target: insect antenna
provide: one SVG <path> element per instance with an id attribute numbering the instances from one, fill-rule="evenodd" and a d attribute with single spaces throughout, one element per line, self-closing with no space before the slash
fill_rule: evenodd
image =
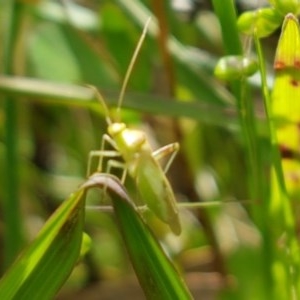
<path id="1" fill-rule="evenodd" d="M 117 114 L 117 120 L 119 121 L 121 118 L 121 107 L 127 85 L 135 63 L 138 55 L 140 51 L 141 47 L 146 36 L 147 30 L 151 20 L 151 17 L 149 17 L 146 22 L 141 36 L 136 47 L 133 55 L 130 61 L 130 63 L 126 72 L 119 96 L 116 114 Z"/>
<path id="2" fill-rule="evenodd" d="M 96 87 L 91 85 L 88 85 L 86 86 L 93 90 L 95 94 L 97 99 L 101 104 L 104 110 L 105 118 L 108 125 L 111 125 L 113 123 L 111 117 L 110 118 L 110 113 L 105 101 L 101 94 Z"/>

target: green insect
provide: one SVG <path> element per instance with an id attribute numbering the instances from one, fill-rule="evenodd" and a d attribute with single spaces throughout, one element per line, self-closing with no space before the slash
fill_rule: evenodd
<path id="1" fill-rule="evenodd" d="M 89 155 L 88 172 L 89 176 L 91 173 L 91 162 L 94 157 L 99 157 L 97 172 L 102 172 L 103 162 L 104 157 L 109 158 L 106 171 L 109 173 L 112 168 L 119 168 L 123 170 L 123 174 L 121 180 L 125 181 L 126 174 L 130 175 L 136 183 L 137 188 L 144 201 L 147 206 L 159 219 L 168 224 L 173 233 L 179 235 L 181 232 L 181 227 L 176 200 L 171 186 L 165 174 L 179 150 L 179 143 L 173 143 L 153 151 L 147 139 L 145 132 L 138 130 L 128 128 L 125 123 L 120 122 L 119 119 L 114 122 L 110 116 L 108 108 L 104 100 L 96 89 L 93 88 L 105 111 L 108 126 L 107 130 L 108 134 L 103 134 L 100 150 L 91 151 Z M 118 104 L 118 111 L 120 114 L 120 109 L 127 83 L 137 56 L 146 34 L 150 19 L 148 19 L 145 26 L 126 73 L 120 94 Z M 164 169 L 159 163 L 160 159 L 169 155 L 169 159 Z M 114 150 L 105 150 L 105 144 L 110 144 Z M 121 157 L 122 161 L 116 160 L 116 158 Z"/>

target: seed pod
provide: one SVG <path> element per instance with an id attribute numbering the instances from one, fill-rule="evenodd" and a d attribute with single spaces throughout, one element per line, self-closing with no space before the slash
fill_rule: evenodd
<path id="1" fill-rule="evenodd" d="M 299 13 L 300 8 L 300 4 L 299 0 L 269 0 L 270 4 L 274 6 L 274 8 L 280 12 L 283 16 L 289 13 L 292 13 L 296 15 Z"/>
<path id="2" fill-rule="evenodd" d="M 243 77 L 247 77 L 251 76 L 257 71 L 258 67 L 257 61 L 255 59 L 244 56 L 225 56 L 220 59 L 217 64 L 214 71 L 215 76 L 220 79 L 228 81 L 233 80 L 241 79 Z"/>
<path id="3" fill-rule="evenodd" d="M 265 37 L 269 35 L 275 31 L 281 24 L 283 17 L 276 9 L 267 7 L 269 8 L 264 8 L 253 11 L 249 11 L 241 14 L 237 22 L 238 29 L 243 33 L 249 35 L 253 35 L 255 30 L 259 38 Z"/>

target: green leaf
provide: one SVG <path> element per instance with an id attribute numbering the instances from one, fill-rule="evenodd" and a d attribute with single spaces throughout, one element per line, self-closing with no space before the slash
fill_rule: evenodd
<path id="1" fill-rule="evenodd" d="M 61 205 L 47 221 L 36 238 L 22 253 L 0 281 L 0 299 L 20 299 L 25 300 L 44 299 L 52 299 L 70 274 L 79 256 L 82 238 L 82 234 L 84 219 L 85 194 L 83 189 L 80 189 L 73 194 L 64 202 Z"/>
<path id="2" fill-rule="evenodd" d="M 0 91 L 7 94 L 27 96 L 32 98 L 36 101 L 43 103 L 48 103 L 68 106 L 69 107 L 83 107 L 90 108 L 96 111 L 101 110 L 101 105 L 95 101 L 94 91 L 90 88 L 77 85 L 55 83 L 55 82 L 41 80 L 22 77 L 0 76 Z M 235 114 L 227 113 L 221 105 L 208 104 L 200 101 L 196 102 L 165 101 L 171 99 L 167 97 L 159 96 L 153 97 L 147 94 L 129 93 L 126 94 L 123 107 L 153 114 L 164 115 L 176 117 L 186 117 L 210 124 L 237 129 L 237 119 Z M 104 98 L 110 108 L 117 105 L 118 93 L 104 92 Z M 235 110 L 234 106 L 228 105 L 227 107 L 229 111 Z M 21 102 L 24 98 L 20 97 Z"/>
<path id="3" fill-rule="evenodd" d="M 88 179 L 84 185 L 85 188 L 90 188 L 96 186 L 101 188 L 105 186 L 109 195 L 111 197 L 118 224 L 128 251 L 131 261 L 141 286 L 143 289 L 147 299 L 161 299 L 165 300 L 172 299 L 193 299 L 183 280 L 163 251 L 156 239 L 153 235 L 136 210 L 126 191 L 117 178 L 111 175 L 96 173 Z"/>

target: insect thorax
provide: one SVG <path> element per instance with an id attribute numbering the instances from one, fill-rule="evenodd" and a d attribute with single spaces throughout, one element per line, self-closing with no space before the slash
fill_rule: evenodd
<path id="1" fill-rule="evenodd" d="M 138 156 L 140 152 L 143 152 L 145 147 L 147 148 L 148 143 L 146 141 L 146 137 L 143 131 L 132 129 L 126 128 L 126 125 L 123 123 L 114 123 L 108 126 L 108 132 L 110 136 L 111 136 L 115 143 L 118 150 L 126 161 L 134 159 L 134 157 Z M 151 148 L 150 151 L 151 153 Z"/>

